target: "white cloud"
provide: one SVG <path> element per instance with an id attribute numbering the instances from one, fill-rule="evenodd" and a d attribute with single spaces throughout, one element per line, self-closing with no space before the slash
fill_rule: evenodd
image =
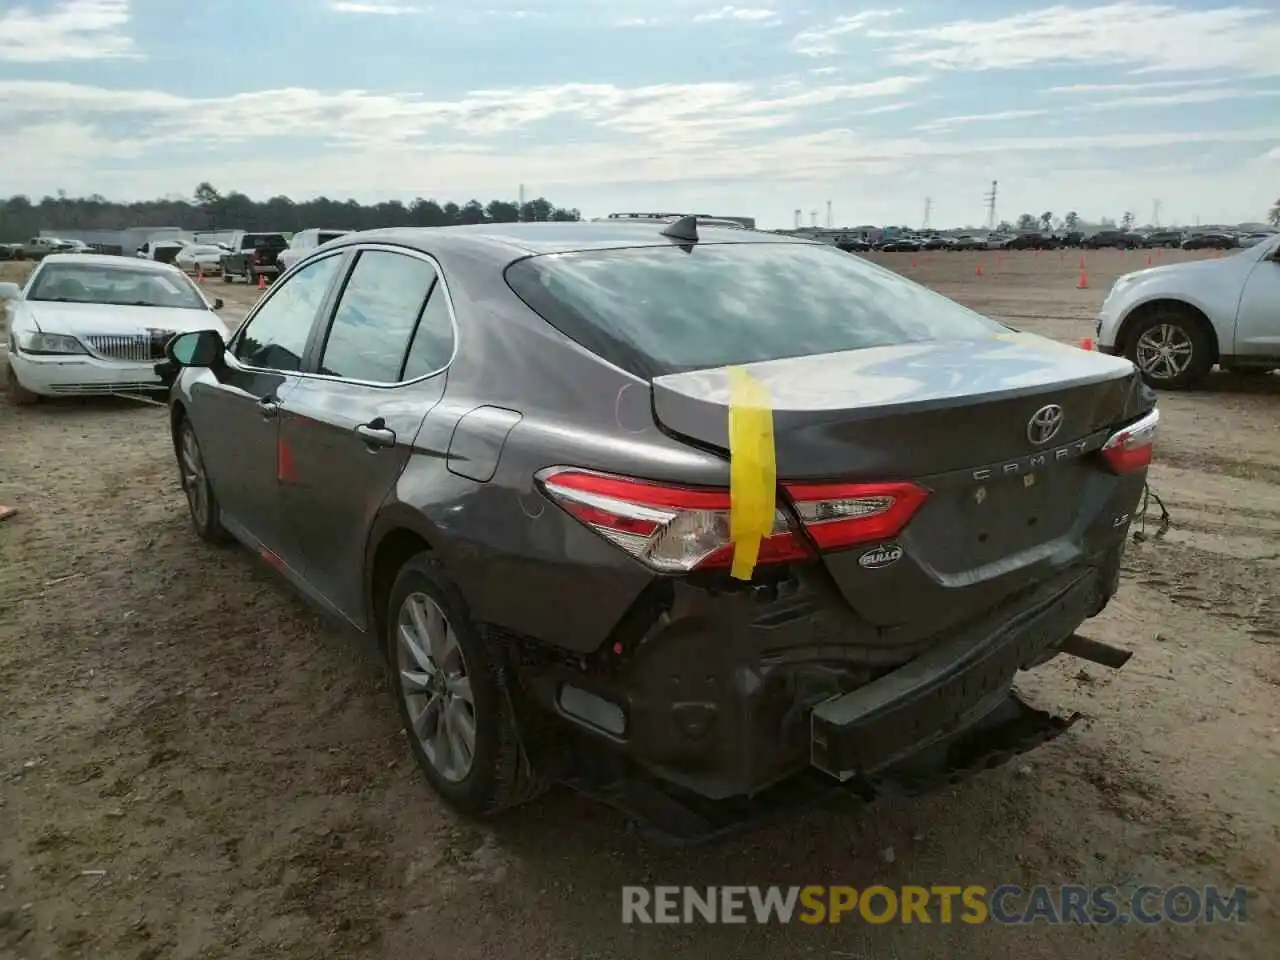
<path id="1" fill-rule="evenodd" d="M 1280 90 L 1269 89 L 1218 88 L 1220 89 L 1188 90 L 1177 93 L 1124 96 L 1087 104 L 1079 109 L 1092 110 L 1132 109 L 1139 107 L 1192 105 L 1234 100 L 1261 98 L 1271 98 L 1280 96 Z"/>
<path id="2" fill-rule="evenodd" d="M 1121 2 L 1091 7 L 1059 6 L 987 20 L 963 20 L 915 29 L 879 31 L 875 34 L 890 41 L 890 60 L 898 64 L 962 70 L 1010 69 L 1045 64 L 1124 64 L 1142 71 L 1165 70 L 1181 73 L 1224 69 L 1259 75 L 1280 75 L 1280 21 L 1274 8 L 1231 6 L 1190 10 L 1165 4 Z"/>
<path id="3" fill-rule="evenodd" d="M 65 0 L 48 11 L 37 12 L 26 6 L 17 6 L 0 14 L 0 61 L 32 63 L 78 60 L 131 58 L 137 56 L 132 39 L 122 32 L 129 22 L 129 0 Z"/>
<path id="4" fill-rule="evenodd" d="M 841 41 L 849 35 L 864 32 L 873 22 L 895 16 L 901 11 L 895 9 L 873 10 L 840 17 L 831 23 L 821 27 L 808 29 L 796 35 L 791 42 L 791 50 L 804 55 L 814 57 L 832 55 L 841 52 Z"/>
<path id="5" fill-rule="evenodd" d="M 1047 115 L 1050 111 L 1042 109 L 1015 109 L 1009 110 L 979 114 L 944 117 L 915 126 L 915 130 L 925 132 L 934 132 L 948 130 L 956 126 L 982 122 L 994 122 L 1035 117 Z"/>
<path id="6" fill-rule="evenodd" d="M 421 12 L 418 7 L 395 4 L 356 2 L 349 0 L 333 0 L 329 6 L 334 12 L 345 13 L 394 16 Z"/>
<path id="7" fill-rule="evenodd" d="M 1120 93 L 1131 93 L 1144 90 L 1177 89 L 1215 85 L 1229 82 L 1231 78 L 1189 78 L 1178 80 L 1097 84 L 1078 84 L 1050 87 L 1042 92 L 1054 94 L 1103 93 L 1115 92 Z"/>
<path id="8" fill-rule="evenodd" d="M 215 98 L 189 98 L 154 90 L 112 90 L 68 83 L 21 81 L 0 82 L 0 117 L 37 117 L 54 112 L 61 116 L 104 120 L 113 115 L 143 115 L 147 142 L 241 143 L 283 136 L 314 136 L 334 142 L 372 147 L 416 142 L 443 129 L 480 138 L 503 135 L 555 117 L 569 117 L 595 126 L 603 133 L 620 133 L 691 146 L 726 140 L 747 132 L 776 128 L 801 119 L 807 108 L 833 103 L 899 96 L 918 86 L 923 78 L 899 75 L 860 84 L 771 87 L 739 82 L 648 85 L 628 89 L 609 84 L 570 84 L 519 89 L 477 90 L 451 101 L 435 101 L 415 96 L 354 90 L 327 92 L 296 88 L 260 91 Z"/>
<path id="9" fill-rule="evenodd" d="M 762 8 L 748 8 L 729 6 L 725 6 L 718 9 L 705 12 L 694 16 L 693 23 L 703 23 L 725 21 L 751 22 L 778 21 L 778 16 L 774 10 Z"/>

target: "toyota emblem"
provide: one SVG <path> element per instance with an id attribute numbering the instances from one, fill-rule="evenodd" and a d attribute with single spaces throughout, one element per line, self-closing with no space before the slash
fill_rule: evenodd
<path id="1" fill-rule="evenodd" d="M 1050 404 L 1041 408 L 1034 413 L 1027 424 L 1026 435 L 1028 440 L 1034 445 L 1042 445 L 1047 443 L 1055 437 L 1060 429 L 1064 420 L 1064 411 L 1059 405 Z"/>

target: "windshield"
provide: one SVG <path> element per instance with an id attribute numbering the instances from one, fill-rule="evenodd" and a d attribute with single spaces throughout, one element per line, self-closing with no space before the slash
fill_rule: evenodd
<path id="1" fill-rule="evenodd" d="M 888 270 L 824 244 L 752 243 L 634 248 L 536 256 L 513 263 L 507 270 L 508 283 L 522 300 L 563 333 L 605 359 L 642 377 L 692 370 L 911 342 L 968 339 L 987 336 L 1007 328 Z"/>
<path id="2" fill-rule="evenodd" d="M 40 269 L 25 299 L 32 301 L 50 301 L 180 308 L 207 310 L 207 305 L 192 284 L 181 275 L 150 270 L 92 264 L 46 263 Z"/>

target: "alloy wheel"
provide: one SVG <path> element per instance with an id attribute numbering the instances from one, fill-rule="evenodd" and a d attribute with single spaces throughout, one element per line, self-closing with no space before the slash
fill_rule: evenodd
<path id="1" fill-rule="evenodd" d="M 184 424 L 181 439 L 180 461 L 182 485 L 187 498 L 192 517 L 198 527 L 202 527 L 208 522 L 209 508 L 208 487 L 198 443 L 193 429 L 189 422 Z"/>
<path id="2" fill-rule="evenodd" d="M 1194 346 L 1190 337 L 1181 326 L 1164 323 L 1155 325 L 1142 332 L 1136 344 L 1135 361 L 1142 372 L 1155 380 L 1172 380 L 1186 373 L 1192 362 L 1194 354 Z"/>
<path id="3" fill-rule="evenodd" d="M 428 762 L 445 780 L 456 783 L 466 778 L 473 764 L 476 750 L 476 712 L 467 664 L 454 629 L 438 603 L 424 593 L 416 592 L 408 595 L 402 603 L 397 622 L 396 646 L 398 678 L 413 732 Z"/>

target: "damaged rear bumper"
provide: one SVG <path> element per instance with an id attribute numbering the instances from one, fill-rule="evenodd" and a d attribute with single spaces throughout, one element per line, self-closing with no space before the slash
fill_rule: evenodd
<path id="1" fill-rule="evenodd" d="M 1071 565 L 1026 594 L 905 652 L 882 642 L 849 619 L 826 622 L 835 605 L 821 602 L 820 587 L 800 583 L 792 596 L 763 602 L 743 595 L 708 597 L 683 587 L 633 653 L 620 644 L 595 663 L 525 659 L 516 668 L 533 711 L 526 728 L 538 727 L 537 740 L 555 745 L 555 775 L 595 792 L 608 782 L 643 780 L 668 797 L 751 806 L 789 781 L 817 778 L 821 789 L 857 784 L 861 790 L 882 774 L 911 780 L 927 767 L 938 777 L 975 762 L 1031 748 L 1065 729 L 1065 722 L 1025 707 L 1006 717 L 1008 729 L 996 735 L 988 721 L 1007 711 L 1014 674 L 1055 656 L 1083 621 L 1099 612 L 1117 589 L 1120 549 L 1118 545 L 1087 562 Z M 566 727 L 579 733 L 566 764 L 561 747 Z M 996 741 L 1008 735 L 1016 746 L 1000 746 Z"/>
<path id="2" fill-rule="evenodd" d="M 841 781 L 873 775 L 952 736 L 992 713 L 1007 697 L 1017 671 L 1033 665 L 1068 638 L 1079 624 L 1094 612 L 1097 594 L 1094 576 L 1085 576 L 1048 602 L 1023 612 L 998 631 L 981 638 L 960 636 L 942 643 L 901 667 L 857 689 L 818 704 L 811 713 L 810 759 L 813 766 Z"/>

